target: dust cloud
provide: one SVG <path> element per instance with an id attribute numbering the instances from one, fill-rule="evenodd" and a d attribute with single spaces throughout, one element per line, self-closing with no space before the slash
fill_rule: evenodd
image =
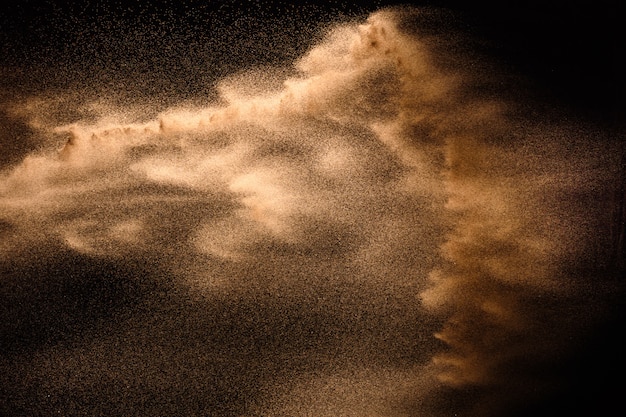
<path id="1" fill-rule="evenodd" d="M 532 119 L 508 91 L 501 96 L 488 93 L 486 84 L 498 82 L 446 49 L 459 39 L 433 36 L 419 26 L 433 11 L 391 8 L 374 13 L 362 21 L 332 24 L 296 62 L 235 71 L 221 78 L 208 102 L 184 100 L 172 105 L 85 98 L 75 91 L 25 97 L 2 104 L 14 122 L 31 131 L 37 146 L 3 169 L 0 179 L 0 256 L 3 272 L 2 412 L 8 415 L 73 415 L 366 416 L 521 415 L 568 390 L 568 370 L 599 324 L 608 318 L 620 284 L 608 278 L 615 232 L 612 224 L 620 162 L 619 145 L 606 131 L 580 123 Z"/>

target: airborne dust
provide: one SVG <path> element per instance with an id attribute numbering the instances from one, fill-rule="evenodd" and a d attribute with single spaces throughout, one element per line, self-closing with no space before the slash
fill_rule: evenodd
<path id="1" fill-rule="evenodd" d="M 619 283 L 607 278 L 616 232 L 613 225 L 620 160 L 619 145 L 607 132 L 580 122 L 531 119 L 521 102 L 489 92 L 499 77 L 466 64 L 476 57 L 453 55 L 456 38 L 436 37 L 419 27 L 432 10 L 388 9 L 362 19 L 330 24 L 308 50 L 292 61 L 228 72 L 205 98 L 125 101 L 100 86 L 97 98 L 69 88 L 5 101 L 2 108 L 15 125 L 28 130 L 35 145 L 4 167 L 0 179 L 0 208 L 3 315 L 0 393 L 2 412 L 8 415 L 63 415 L 368 416 L 521 415 L 546 399 L 567 394 L 569 367 L 601 322 L 610 318 Z"/>

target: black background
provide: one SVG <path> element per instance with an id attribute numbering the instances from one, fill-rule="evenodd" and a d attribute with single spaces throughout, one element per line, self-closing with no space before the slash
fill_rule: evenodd
<path id="1" fill-rule="evenodd" d="M 100 1 L 71 3 L 38 1 L 4 2 L 0 11 L 0 164 L 15 162 L 29 151 L 29 143 L 15 143 L 11 128 L 22 129 L 5 116 L 2 104 L 33 93 L 61 91 L 77 88 L 116 92 L 123 100 L 158 98 L 164 107 L 186 97 L 212 96 L 215 80 L 241 68 L 281 63 L 298 57 L 320 32 L 320 25 L 345 16 L 364 16 L 381 7 L 404 4 L 448 8 L 458 17 L 445 23 L 473 37 L 480 52 L 505 70 L 523 76 L 546 101 L 567 109 L 571 115 L 619 127 L 624 125 L 623 35 L 617 1 L 501 1 L 359 2 L 332 1 L 321 3 L 304 2 L 160 1 L 146 2 Z M 140 296 L 148 291 L 138 286 L 129 288 L 116 286 L 143 271 L 144 266 L 134 266 L 127 271 L 110 265 L 94 265 L 87 261 L 73 268 L 78 275 L 96 275 L 92 286 L 77 293 L 69 289 L 65 272 L 49 277 L 46 281 L 57 298 L 44 294 L 38 312 L 31 312 L 29 303 L 40 300 L 30 294 L 43 294 L 40 289 L 20 288 L 18 292 L 26 300 L 16 312 L 16 325 L 8 324 L 10 337 L 2 341 L 5 354 L 48 343 L 65 332 L 74 332 L 85 322 L 90 325 L 119 310 L 119 306 L 105 304 L 81 305 L 90 300 L 100 300 L 100 296 L 134 307 L 144 302 Z M 593 415 L 594 407 L 609 407 L 618 403 L 620 386 L 605 379 L 607 375 L 620 376 L 615 360 L 623 355 L 613 331 L 624 323 L 621 311 L 593 334 L 593 347 L 564 363 L 558 373 L 571 375 L 571 384 L 544 403 L 530 404 L 520 415 L 558 415 L 568 403 L 567 415 Z M 29 281 L 65 266 L 63 258 L 53 265 L 33 266 L 30 271 L 1 271 L 3 279 L 25 274 Z M 592 396 L 588 409 L 574 407 L 584 395 Z M 305 330 L 314 332 L 318 323 L 312 321 Z M 56 312 L 69 312 L 70 319 L 57 317 Z M 259 377 L 253 372 L 242 377 L 246 381 Z M 83 311 L 89 312 L 86 319 L 74 319 Z M 238 320 L 238 311 L 229 313 Z M 260 373 L 270 372 L 259 365 Z"/>

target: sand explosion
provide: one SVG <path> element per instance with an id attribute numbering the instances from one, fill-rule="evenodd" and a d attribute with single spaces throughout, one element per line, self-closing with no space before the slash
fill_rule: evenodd
<path id="1" fill-rule="evenodd" d="M 11 415 L 105 413 L 109 415 L 386 416 L 495 415 L 513 415 L 564 389 L 568 375 L 563 371 L 610 308 L 600 306 L 615 293 L 614 283 L 599 279 L 611 259 L 613 194 L 618 177 L 619 151 L 607 133 L 574 123 L 552 124 L 528 118 L 512 99 L 486 93 L 487 78 L 445 50 L 442 40 L 420 29 L 426 12 L 418 10 L 386 10 L 371 15 L 365 22 L 336 24 L 294 64 L 236 72 L 222 79 L 210 104 L 182 103 L 156 112 L 150 103 L 114 104 L 103 98 L 86 103 L 70 90 L 55 98 L 33 97 L 8 104 L 11 114 L 34 131 L 42 146 L 2 172 L 0 179 L 0 255 L 4 276 L 2 410 Z M 57 117 L 67 107 L 73 116 Z"/>

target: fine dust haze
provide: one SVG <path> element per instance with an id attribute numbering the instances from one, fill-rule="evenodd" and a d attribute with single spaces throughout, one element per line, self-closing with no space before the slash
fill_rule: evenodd
<path id="1" fill-rule="evenodd" d="M 619 278 L 620 222 L 621 143 L 610 128 L 565 115 L 532 98 L 523 83 L 467 48 L 473 40 L 443 26 L 432 28 L 451 16 L 443 11 L 407 7 L 382 9 L 363 16 L 331 16 L 263 61 L 238 64 L 245 53 L 239 50 L 216 71 L 198 65 L 196 76 L 174 81 L 159 95 L 160 84 L 144 80 L 138 58 L 116 61 L 112 72 L 131 74 L 122 82 L 88 66 L 77 83 L 74 66 L 42 87 L 20 90 L 3 82 L 0 189 L 0 241 L 2 336 L 0 358 L 0 414 L 8 416 L 74 416 L 401 417 L 569 415 L 604 415 L 606 404 L 617 404 L 618 384 L 603 380 L 621 366 L 616 325 L 624 281 Z M 281 48 L 280 26 L 267 27 L 265 54 Z M 4 78 L 28 77 L 28 67 L 3 67 Z M 176 47 L 200 48 L 197 41 L 176 43 Z M 182 74 L 197 64 L 179 61 Z M 145 75 L 176 73 L 167 67 Z"/>

